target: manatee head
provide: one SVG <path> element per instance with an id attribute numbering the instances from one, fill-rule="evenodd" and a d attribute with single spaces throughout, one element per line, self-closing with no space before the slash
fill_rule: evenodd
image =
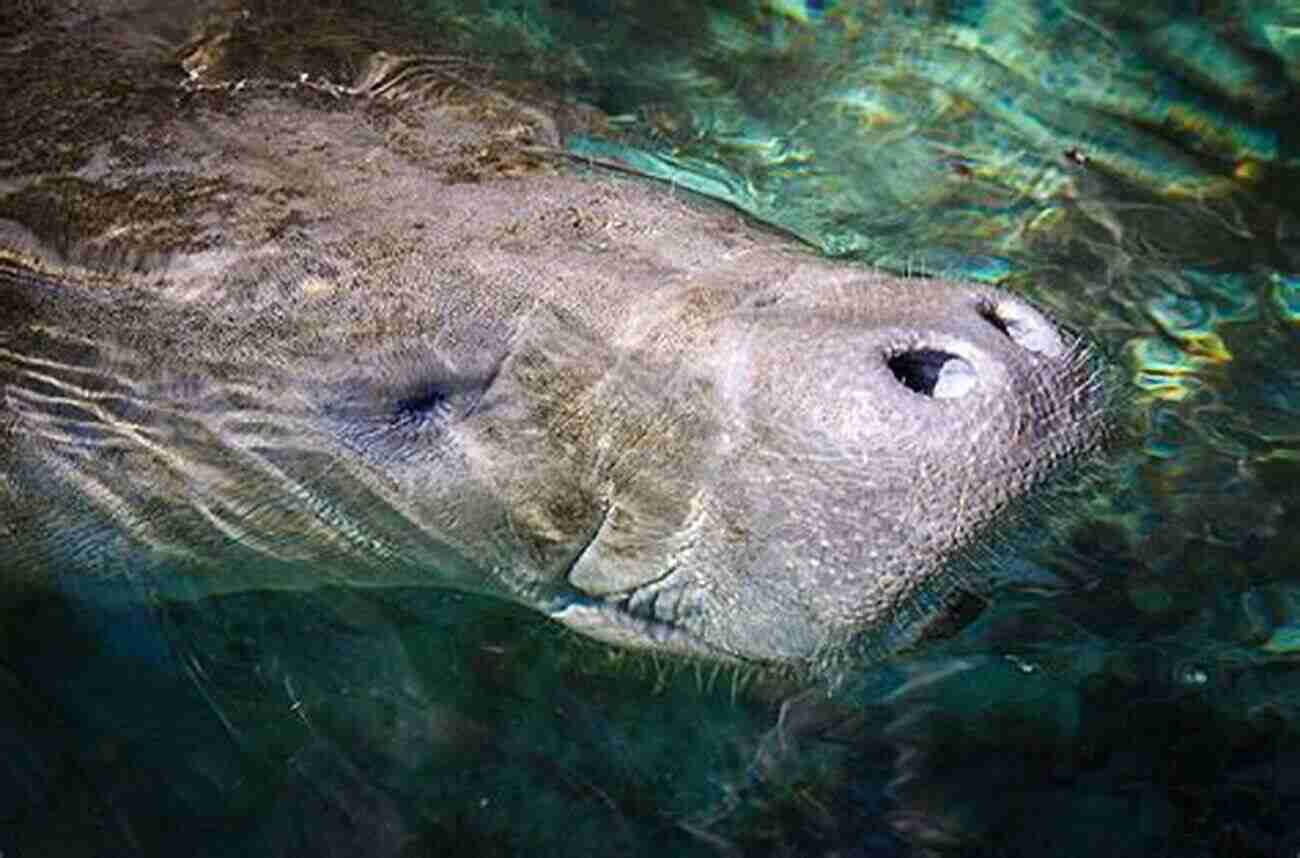
<path id="1" fill-rule="evenodd" d="M 358 83 L 325 104 L 293 86 L 202 88 L 185 107 L 98 129 L 84 144 L 87 168 L 65 184 L 38 173 L 14 180 L 0 202 L 0 299 L 18 308 L 0 314 L 0 519 L 41 521 L 23 531 L 34 579 L 48 566 L 148 580 L 148 590 L 179 599 L 252 588 L 419 584 L 504 594 L 587 635 L 617 644 L 739 662 L 822 665 L 845 653 L 884 653 L 917 637 L 950 596 L 980 585 L 978 558 L 1045 486 L 1100 445 L 1108 395 L 1089 350 L 1022 301 L 993 289 L 932 279 L 901 279 L 822 258 L 721 205 L 690 200 L 678 189 L 589 168 L 532 141 L 558 142 L 560 124 L 485 82 L 454 96 L 397 98 L 383 113 L 369 109 L 415 67 L 384 53 Z M 475 167 L 481 153 L 509 153 L 501 175 Z M 58 137 L 63 121 L 28 122 Z M 102 546 L 68 558 L 68 545 Z"/>
<path id="2" fill-rule="evenodd" d="M 705 277 L 661 288 L 617 307 L 612 333 L 586 343 L 571 319 L 539 311 L 526 321 L 500 361 L 466 387 L 446 382 L 444 443 L 489 507 L 507 511 L 476 525 L 502 547 L 493 567 L 516 597 L 586 635 L 621 645 L 748 662 L 823 665 L 845 653 L 880 654 L 913 640 L 953 595 L 980 586 L 978 557 L 1040 489 L 1096 448 L 1104 433 L 1106 391 L 1095 354 L 1024 301 L 993 288 L 928 279 L 906 280 L 793 255 L 756 253 L 731 268 L 726 282 Z"/>

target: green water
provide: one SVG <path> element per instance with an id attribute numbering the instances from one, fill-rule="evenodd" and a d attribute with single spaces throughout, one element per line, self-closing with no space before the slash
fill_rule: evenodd
<path id="1" fill-rule="evenodd" d="M 29 605 L 29 624 L 4 638 L 0 732 L 0 852 L 4 857 L 156 855 L 910 855 L 1284 856 L 1300 853 L 1300 78 L 1300 4 L 1286 0 L 1192 4 L 994 0 L 986 2 L 411 2 L 368 3 L 368 11 L 608 113 L 607 133 L 568 139 L 570 150 L 720 198 L 831 253 L 888 267 L 993 281 L 1032 298 L 1119 361 L 1130 392 L 1112 483 L 1062 520 L 1047 545 L 1015 561 L 1006 590 L 958 636 L 845 678 L 834 690 L 611 653 L 507 606 L 441 592 L 252 594 L 189 605 L 95 610 L 97 599 Z"/>

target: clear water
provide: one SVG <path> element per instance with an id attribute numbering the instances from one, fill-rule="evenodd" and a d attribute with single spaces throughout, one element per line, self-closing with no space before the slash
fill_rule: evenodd
<path id="1" fill-rule="evenodd" d="M 78 602 L 35 605 L 0 649 L 0 852 L 7 856 L 595 854 L 622 855 L 1057 855 L 1288 856 L 1300 854 L 1300 135 L 1300 5 L 1288 0 L 1199 4 L 1010 0 L 917 2 L 453 2 L 371 3 L 369 11 L 601 108 L 611 117 L 607 134 L 566 140 L 570 149 L 721 198 L 832 253 L 904 271 L 924 270 L 996 282 L 1029 296 L 1093 338 L 1126 368 L 1132 438 L 1119 486 L 1076 511 L 1047 549 L 1016 561 L 1007 590 L 959 636 L 847 678 L 835 691 L 615 654 L 502 604 L 445 593 L 256 593 L 184 605 L 103 608 L 90 591 Z"/>

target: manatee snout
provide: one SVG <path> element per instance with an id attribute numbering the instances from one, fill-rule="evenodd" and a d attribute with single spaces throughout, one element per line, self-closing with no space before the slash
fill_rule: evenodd
<path id="1" fill-rule="evenodd" d="M 1104 431 L 1106 387 L 1089 347 L 1025 302 L 995 289 L 936 280 L 902 280 L 874 274 L 849 281 L 834 265 L 808 262 L 780 298 L 718 314 L 698 327 L 690 372 L 666 350 L 640 357 L 694 378 L 670 409 L 690 417 L 695 437 L 676 456 L 618 479 L 601 526 L 568 572 L 573 598 L 554 613 L 589 634 L 617 641 L 767 662 L 817 663 L 850 652 L 886 653 L 916 638 L 957 593 L 980 588 L 978 561 L 1003 527 L 1048 481 L 1095 448 Z M 682 503 L 673 526 L 648 513 L 666 482 L 676 486 Z"/>

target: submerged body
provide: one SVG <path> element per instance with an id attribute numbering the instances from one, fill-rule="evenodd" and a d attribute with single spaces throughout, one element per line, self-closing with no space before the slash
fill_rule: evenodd
<path id="1" fill-rule="evenodd" d="M 200 91 L 166 114 L 134 115 L 89 141 L 68 169 L 10 176 L 0 194 L 0 503 L 12 584 L 67 587 L 83 577 L 149 597 L 190 598 L 250 588 L 426 584 L 501 594 L 601 640 L 687 655 L 781 663 L 819 662 L 837 653 L 887 649 L 916 636 L 1013 509 L 1100 441 L 1105 393 L 1086 348 L 1020 300 L 984 286 L 899 278 L 824 259 L 725 208 L 664 185 L 538 155 L 557 127 L 543 108 L 474 84 L 453 97 L 383 100 L 410 61 L 378 57 L 355 86 L 326 95 L 306 87 Z M 509 169 L 465 171 L 488 154 Z"/>

